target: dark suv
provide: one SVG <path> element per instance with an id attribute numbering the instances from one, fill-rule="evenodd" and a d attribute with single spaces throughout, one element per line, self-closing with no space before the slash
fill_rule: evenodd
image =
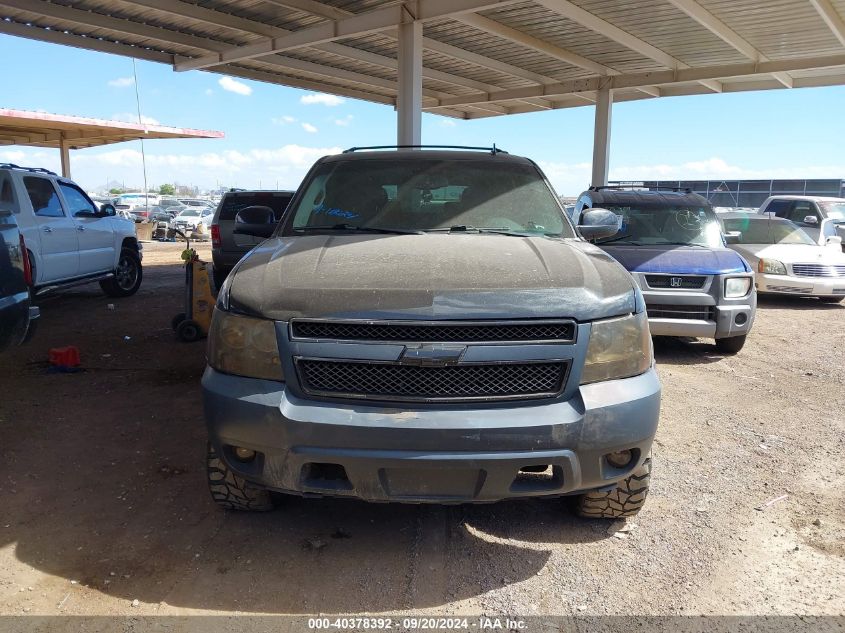
<path id="1" fill-rule="evenodd" d="M 372 501 L 444 503 L 484 502 L 518 497 L 575 495 L 580 513 L 593 517 L 633 516 L 645 502 L 651 469 L 650 452 L 658 421 L 660 393 L 641 291 L 621 265 L 582 238 L 614 235 L 617 221 L 611 212 L 587 213 L 578 233 L 536 163 L 498 150 L 458 151 L 433 150 L 353 151 L 320 159 L 305 178 L 280 223 L 267 208 L 245 208 L 238 215 L 239 231 L 266 238 L 237 264 L 221 288 L 208 339 L 208 365 L 202 381 L 209 438 L 208 481 L 213 498 L 227 509 L 270 510 L 274 492 L 355 497 Z"/>
<path id="2" fill-rule="evenodd" d="M 30 290 L 32 282 L 31 268 L 24 239 L 18 228 L 13 211 L 3 208 L 3 198 L 4 192 L 0 191 L 0 352 L 10 346 L 19 344 L 31 336 L 34 329 L 34 321 L 39 315 L 39 308 L 31 305 L 31 294 Z"/>
<path id="3" fill-rule="evenodd" d="M 248 252 L 261 241 L 253 236 L 234 233 L 236 216 L 239 211 L 250 206 L 264 206 L 270 209 L 277 221 L 281 218 L 293 195 L 292 191 L 267 190 L 263 191 L 232 190 L 224 194 L 214 214 L 211 225 L 213 274 L 215 285 L 219 288 L 235 264 Z"/>
<path id="4" fill-rule="evenodd" d="M 754 320 L 757 305 L 753 271 L 741 256 L 727 247 L 716 215 L 707 199 L 689 191 L 666 191 L 634 190 L 622 187 L 594 187 L 581 194 L 573 212 L 574 220 L 596 208 L 606 209 L 618 216 L 619 230 L 617 234 L 595 240 L 596 244 L 622 264 L 633 276 L 645 296 L 651 335 L 713 338 L 720 352 L 735 354 L 743 347 Z"/>

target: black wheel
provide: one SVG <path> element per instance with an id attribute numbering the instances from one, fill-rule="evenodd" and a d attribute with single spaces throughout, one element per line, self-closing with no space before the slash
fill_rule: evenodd
<path id="1" fill-rule="evenodd" d="M 213 267 L 212 274 L 215 290 L 218 291 L 228 276 L 232 269 L 227 268 L 223 268 Z"/>
<path id="2" fill-rule="evenodd" d="M 746 335 L 742 335 L 726 338 L 716 339 L 715 343 L 718 351 L 728 354 L 736 354 L 742 349 L 746 341 Z"/>
<path id="3" fill-rule="evenodd" d="M 209 442 L 207 452 L 207 479 L 210 492 L 213 499 L 219 506 L 230 510 L 253 511 L 269 511 L 274 508 L 272 497 L 269 491 L 258 487 L 232 472 L 217 454 L 213 446 Z"/>
<path id="4" fill-rule="evenodd" d="M 128 248 L 122 248 L 117 267 L 114 271 L 114 277 L 100 282 L 100 286 L 107 295 L 113 297 L 127 297 L 135 294 L 140 286 L 142 280 L 143 272 L 141 261 L 137 252 Z"/>
<path id="5" fill-rule="evenodd" d="M 171 326 L 174 332 L 177 331 L 179 325 L 187 318 L 185 313 L 179 313 L 173 317 L 171 321 Z"/>
<path id="6" fill-rule="evenodd" d="M 180 339 L 185 342 L 194 342 L 202 337 L 202 331 L 199 325 L 194 320 L 186 319 L 181 321 L 176 328 L 176 333 L 179 338 Z"/>
<path id="7" fill-rule="evenodd" d="M 845 297 L 835 296 L 821 296 L 817 298 L 824 303 L 838 303 L 842 302 Z"/>
<path id="8" fill-rule="evenodd" d="M 615 488 L 607 492 L 590 492 L 578 496 L 576 502 L 576 514 L 586 518 L 600 518 L 615 519 L 635 516 L 641 509 L 645 502 L 649 488 L 652 467 L 650 455 L 629 477 L 619 482 Z"/>

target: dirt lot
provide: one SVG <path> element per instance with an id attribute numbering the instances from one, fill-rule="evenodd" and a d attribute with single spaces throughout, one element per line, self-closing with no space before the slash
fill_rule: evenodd
<path id="1" fill-rule="evenodd" d="M 151 244 L 145 250 L 145 279 L 139 294 L 126 300 L 108 300 L 94 284 L 43 299 L 41 327 L 32 343 L 0 358 L 0 614 L 351 613 L 526 614 L 845 614 L 845 305 L 824 305 L 808 300 L 762 300 L 753 334 L 739 356 L 722 357 L 705 341 L 658 340 L 656 351 L 664 387 L 663 413 L 655 451 L 653 489 L 644 512 L 618 537 L 606 522 L 578 520 L 563 511 L 561 501 L 529 501 L 460 507 L 372 505 L 346 500 L 290 500 L 276 513 L 257 515 L 228 514 L 212 505 L 204 480 L 204 436 L 199 381 L 204 365 L 204 345 L 176 343 L 168 322 L 181 309 L 183 272 L 178 245 Z M 47 349 L 70 344 L 80 347 L 85 373 L 48 373 Z"/>

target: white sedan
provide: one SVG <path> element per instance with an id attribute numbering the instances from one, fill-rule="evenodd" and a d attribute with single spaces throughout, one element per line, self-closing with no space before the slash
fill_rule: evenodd
<path id="1" fill-rule="evenodd" d="M 188 207 L 182 211 L 171 220 L 168 228 L 180 230 L 184 232 L 191 231 L 196 231 L 207 234 L 209 233 L 209 226 L 212 220 L 214 210 L 208 207 Z"/>
<path id="2" fill-rule="evenodd" d="M 758 293 L 772 293 L 816 297 L 827 302 L 838 302 L 845 298 L 845 257 L 838 237 L 823 246 L 818 244 L 800 228 L 790 221 L 765 215 L 753 214 L 729 213 L 720 216 L 730 247 L 742 255 L 756 272 L 755 283 Z"/>

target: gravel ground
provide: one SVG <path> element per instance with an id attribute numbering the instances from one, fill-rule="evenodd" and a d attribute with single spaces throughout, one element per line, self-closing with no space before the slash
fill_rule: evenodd
<path id="1" fill-rule="evenodd" d="M 288 500 L 275 514 L 243 515 L 218 511 L 209 498 L 204 479 L 204 433 L 198 382 L 204 366 L 204 345 L 177 343 L 168 323 L 181 310 L 183 274 L 176 244 L 147 244 L 145 251 L 145 281 L 135 298 L 107 300 L 93 284 L 42 299 L 42 320 L 34 341 L 0 358 L 0 614 L 74 614 L 78 615 L 364 613 L 575 615 L 624 614 L 845 614 L 845 420 L 845 305 L 825 305 L 809 300 L 761 299 L 754 330 L 741 354 L 725 358 L 705 341 L 666 339 L 655 342 L 665 399 L 654 457 L 653 488 L 643 513 L 626 524 L 579 520 L 567 513 L 561 501 L 522 501 L 479 506 L 443 507 L 368 504 L 347 500 Z M 85 373 L 47 373 L 47 349 L 70 344 L 80 347 Z"/>

